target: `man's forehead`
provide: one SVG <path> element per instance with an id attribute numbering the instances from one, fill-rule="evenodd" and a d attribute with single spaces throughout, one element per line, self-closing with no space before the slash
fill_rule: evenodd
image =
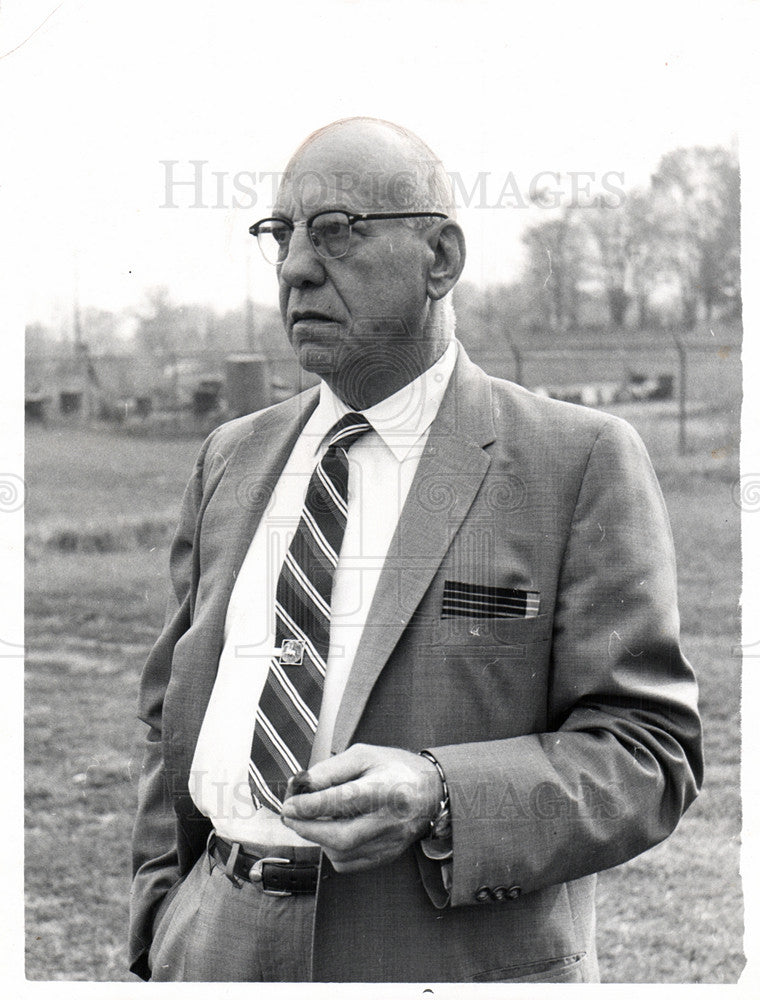
<path id="1" fill-rule="evenodd" d="M 373 211 L 408 211 L 414 202 L 416 189 L 413 170 L 393 172 L 382 170 L 366 170 L 360 173 L 350 170 L 330 171 L 299 171 L 284 176 L 279 189 L 275 208 L 284 214 L 300 213 L 306 216 L 327 208 L 333 208 L 356 212 Z"/>
<path id="2" fill-rule="evenodd" d="M 382 142 L 373 142 L 368 134 L 334 135 L 322 137 L 299 152 L 290 163 L 280 184 L 275 207 L 284 214 L 298 212 L 307 215 L 325 208 L 343 208 L 350 211 L 408 211 L 417 194 L 417 164 L 410 152 Z"/>

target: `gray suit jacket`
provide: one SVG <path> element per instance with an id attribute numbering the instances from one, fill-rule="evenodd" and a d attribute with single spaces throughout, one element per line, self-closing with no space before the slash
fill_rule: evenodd
<path id="1" fill-rule="evenodd" d="M 597 977 L 594 937 L 594 872 L 622 863 L 668 836 L 695 795 L 701 780 L 701 740 L 694 675 L 679 649 L 674 550 L 661 494 L 641 441 L 627 424 L 611 416 L 538 397 L 512 384 L 489 377 L 469 361 L 462 349 L 399 522 L 339 711 L 332 750 L 339 753 L 354 741 L 434 751 L 450 785 L 454 851 L 452 891 L 447 901 L 434 865 L 413 848 L 392 864 L 360 875 L 337 875 L 323 858 L 314 929 L 313 978 L 318 981 L 594 981 Z M 205 443 L 186 493 L 171 556 L 173 591 L 165 627 L 144 669 L 139 714 L 149 727 L 135 830 L 131 936 L 132 969 L 145 978 L 155 912 L 202 852 L 210 825 L 189 798 L 188 777 L 197 738 L 215 679 L 228 599 L 243 557 L 296 437 L 316 404 L 316 389 L 218 428 Z M 441 617 L 446 582 L 540 594 L 534 618 Z"/>

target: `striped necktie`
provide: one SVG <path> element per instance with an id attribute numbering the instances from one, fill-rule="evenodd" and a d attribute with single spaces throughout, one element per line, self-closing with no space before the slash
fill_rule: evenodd
<path id="1" fill-rule="evenodd" d="M 328 653 L 333 579 L 345 531 L 347 510 L 348 464 L 347 452 L 353 443 L 372 427 L 362 415 L 350 411 L 331 429 L 327 450 L 312 474 L 306 493 L 303 512 L 285 558 L 276 588 L 276 645 L 280 651 L 272 659 L 257 710 L 249 766 L 249 782 L 256 807 L 265 805 L 279 812 L 289 776 L 308 767 L 321 704 Z"/>

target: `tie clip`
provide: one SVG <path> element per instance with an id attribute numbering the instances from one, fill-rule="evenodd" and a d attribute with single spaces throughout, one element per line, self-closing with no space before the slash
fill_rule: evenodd
<path id="1" fill-rule="evenodd" d="M 303 659 L 305 644 L 303 641 L 296 639 L 284 639 L 281 648 L 278 652 L 280 665 L 287 666 L 299 666 L 303 664 Z"/>

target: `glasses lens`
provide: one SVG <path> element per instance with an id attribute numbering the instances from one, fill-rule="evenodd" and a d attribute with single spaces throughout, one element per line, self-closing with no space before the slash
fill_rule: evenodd
<path id="1" fill-rule="evenodd" d="M 267 219 L 257 225 L 257 240 L 262 253 L 266 260 L 275 265 L 283 261 L 287 255 L 289 246 L 292 229 L 284 220 L 274 219 Z"/>
<path id="2" fill-rule="evenodd" d="M 347 253 L 351 230 L 348 217 L 346 213 L 333 211 L 321 213 L 312 220 L 309 232 L 313 246 L 322 257 L 329 258 L 342 257 Z"/>

